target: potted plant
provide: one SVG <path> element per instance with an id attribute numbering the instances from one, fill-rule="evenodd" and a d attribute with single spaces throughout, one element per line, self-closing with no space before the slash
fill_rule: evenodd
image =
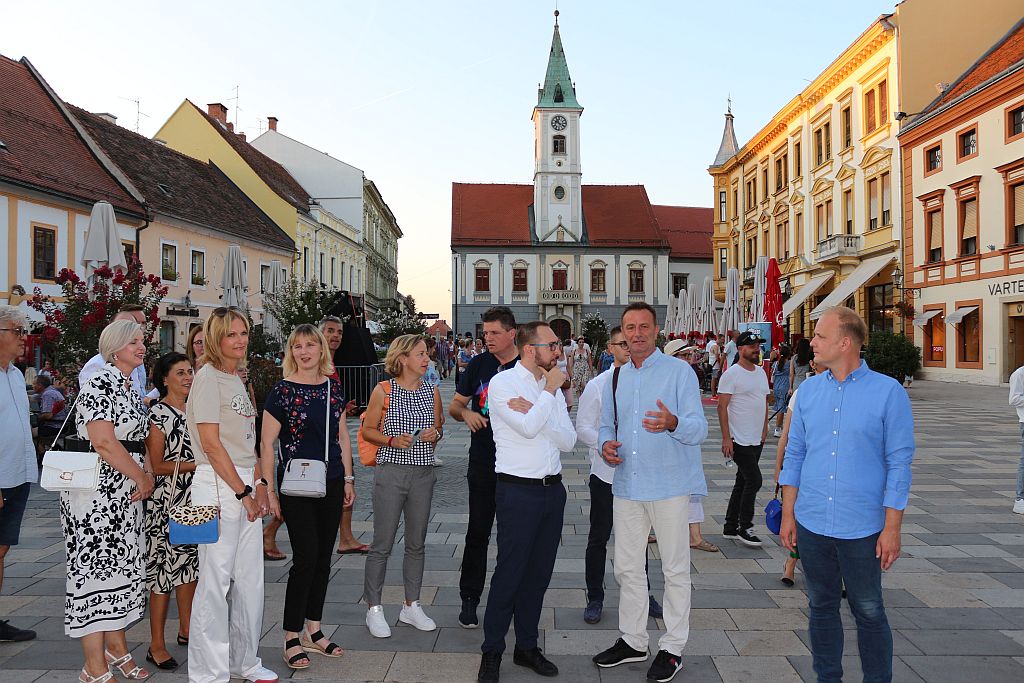
<path id="1" fill-rule="evenodd" d="M 908 378 L 912 379 L 914 375 L 921 367 L 921 351 L 914 343 L 904 335 L 883 331 L 871 333 L 868 345 L 865 351 L 865 359 L 869 367 L 873 370 L 891 376 L 902 384 L 906 383 Z"/>
<path id="2" fill-rule="evenodd" d="M 912 319 L 915 317 L 916 313 L 912 303 L 908 301 L 901 300 L 894 303 L 894 308 L 899 315 L 906 319 Z"/>
<path id="3" fill-rule="evenodd" d="M 161 278 L 166 281 L 178 281 L 178 273 L 171 267 L 164 265 L 161 270 Z"/>
<path id="4" fill-rule="evenodd" d="M 197 286 L 206 286 L 209 282 L 203 275 L 197 274 L 192 274 L 191 281 L 192 285 Z"/>

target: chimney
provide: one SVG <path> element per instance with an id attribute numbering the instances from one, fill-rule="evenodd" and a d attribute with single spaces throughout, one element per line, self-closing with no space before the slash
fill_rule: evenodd
<path id="1" fill-rule="evenodd" d="M 277 117 L 269 116 L 267 120 L 268 120 L 268 126 L 269 130 L 277 132 L 277 125 L 278 121 Z"/>
<path id="2" fill-rule="evenodd" d="M 227 124 L 227 108 L 222 103 L 210 103 L 208 106 L 208 114 L 223 124 Z"/>
<path id="3" fill-rule="evenodd" d="M 98 113 L 95 115 L 111 124 L 116 124 L 117 117 L 110 113 L 102 112 L 104 113 Z"/>
<path id="4" fill-rule="evenodd" d="M 226 122 L 226 126 L 228 131 L 233 133 L 234 131 L 232 122 Z"/>
<path id="5" fill-rule="evenodd" d="M 244 142 L 246 141 L 246 134 L 243 132 L 241 132 L 237 134 L 240 139 Z"/>

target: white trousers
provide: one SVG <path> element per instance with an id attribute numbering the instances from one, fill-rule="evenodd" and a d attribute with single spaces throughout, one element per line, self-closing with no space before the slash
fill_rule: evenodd
<path id="1" fill-rule="evenodd" d="M 688 519 L 688 523 L 703 523 L 705 518 L 702 502 L 702 496 L 692 495 L 689 499 L 689 503 L 688 510 L 689 514 Z"/>
<path id="2" fill-rule="evenodd" d="M 188 674 L 190 683 L 227 683 L 231 677 L 246 679 L 263 667 L 257 652 L 262 626 L 264 603 L 264 572 L 261 519 L 249 522 L 244 508 L 227 485 L 217 477 L 209 465 L 199 465 L 196 470 L 192 486 L 192 501 L 194 505 L 216 505 L 219 485 L 220 533 L 218 543 L 199 545 L 199 578 L 193 603 L 188 651 Z M 252 482 L 253 468 L 236 468 L 243 482 Z"/>
<path id="3" fill-rule="evenodd" d="M 666 632 L 659 641 L 659 648 L 677 656 L 681 655 L 689 637 L 689 615 L 691 604 L 690 555 L 688 526 L 690 496 L 680 496 L 658 501 L 633 501 L 615 497 L 613 507 L 614 553 L 614 573 L 620 587 L 619 626 L 624 641 L 635 650 L 647 651 L 649 639 L 648 629 L 649 605 L 645 565 L 648 535 L 652 526 L 657 537 L 665 583 L 663 607 Z"/>

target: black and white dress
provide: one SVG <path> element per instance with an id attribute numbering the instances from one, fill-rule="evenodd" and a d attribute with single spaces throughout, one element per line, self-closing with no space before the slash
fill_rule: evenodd
<path id="1" fill-rule="evenodd" d="M 146 589 L 155 593 L 168 593 L 178 586 L 198 581 L 199 565 L 198 545 L 170 545 L 167 514 L 171 507 L 191 504 L 191 484 L 194 472 L 178 472 L 176 489 L 172 491 L 173 475 L 157 476 L 153 496 L 145 503 L 146 511 L 144 525 L 147 544 L 146 563 Z M 152 429 L 157 429 L 165 435 L 163 460 L 167 462 L 195 463 L 184 413 L 163 402 L 152 405 L 149 415 Z"/>
<path id="2" fill-rule="evenodd" d="M 435 388 L 423 382 L 416 391 L 407 391 L 392 378 L 390 396 L 382 433 L 386 437 L 411 434 L 418 429 L 423 430 L 432 428 L 435 422 L 434 401 Z M 381 446 L 378 452 L 378 461 L 402 465 L 434 466 L 435 462 L 434 451 L 436 444 L 417 439 L 410 448 L 400 449 L 395 447 Z"/>
<path id="3" fill-rule="evenodd" d="M 61 493 L 61 518 L 65 541 L 67 572 L 65 618 L 65 631 L 68 636 L 78 638 L 96 632 L 121 630 L 142 618 L 145 606 L 145 574 L 142 532 L 142 504 L 129 500 L 136 487 L 133 481 L 103 461 L 96 492 Z M 144 441 L 148 431 L 148 421 L 141 399 L 128 378 L 112 365 L 108 364 L 82 388 L 75 407 L 75 419 L 79 437 L 88 438 L 86 424 L 95 421 L 113 422 L 116 439 L 124 441 Z M 143 463 L 142 453 L 129 453 L 141 467 Z"/>

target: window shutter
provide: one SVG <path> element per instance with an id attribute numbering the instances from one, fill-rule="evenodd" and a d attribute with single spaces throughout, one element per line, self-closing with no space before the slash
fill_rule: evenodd
<path id="1" fill-rule="evenodd" d="M 878 124 L 882 125 L 886 122 L 888 115 L 887 108 L 888 110 L 887 99 L 887 81 L 883 80 L 878 87 L 879 113 L 879 119 Z"/>
<path id="2" fill-rule="evenodd" d="M 977 217 L 977 201 L 973 199 L 964 202 L 963 207 L 964 214 L 963 231 L 962 239 L 967 239 L 977 237 L 978 232 Z"/>
<path id="3" fill-rule="evenodd" d="M 942 247 L 942 211 L 935 211 L 928 214 L 929 218 L 929 249 L 936 249 Z"/>
<path id="4" fill-rule="evenodd" d="M 891 183 L 889 173 L 882 174 L 882 210 L 885 212 L 889 211 L 891 207 Z"/>
<path id="5" fill-rule="evenodd" d="M 1017 226 L 1024 225 L 1024 184 L 1020 184 L 1013 187 L 1014 217 L 1014 225 Z"/>
<path id="6" fill-rule="evenodd" d="M 865 106 L 867 121 L 867 128 L 868 132 L 873 131 L 876 127 L 875 92 L 872 90 L 867 93 Z"/>
<path id="7" fill-rule="evenodd" d="M 873 179 L 868 182 L 869 204 L 870 209 L 869 214 L 870 219 L 878 219 L 878 183 L 877 179 Z"/>

